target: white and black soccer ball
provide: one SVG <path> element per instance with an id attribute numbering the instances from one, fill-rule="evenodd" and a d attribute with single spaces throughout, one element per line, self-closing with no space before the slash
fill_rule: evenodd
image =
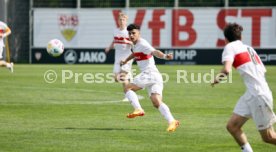
<path id="1" fill-rule="evenodd" d="M 47 50 L 48 54 L 49 54 L 54 57 L 57 57 L 61 55 L 64 51 L 64 46 L 62 42 L 59 40 L 57 39 L 53 39 L 49 41 L 47 46 Z"/>

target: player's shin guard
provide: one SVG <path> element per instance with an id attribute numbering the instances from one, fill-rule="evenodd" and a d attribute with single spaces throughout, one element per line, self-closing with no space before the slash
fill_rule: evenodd
<path id="1" fill-rule="evenodd" d="M 161 103 L 158 109 L 159 109 L 160 112 L 165 118 L 168 122 L 169 124 L 173 122 L 175 120 L 171 113 L 169 108 L 168 107 L 165 103 Z"/>
<path id="2" fill-rule="evenodd" d="M 138 99 L 137 95 L 134 91 L 130 90 L 128 90 L 125 95 L 127 97 L 131 104 L 134 108 L 135 109 L 142 109 Z"/>

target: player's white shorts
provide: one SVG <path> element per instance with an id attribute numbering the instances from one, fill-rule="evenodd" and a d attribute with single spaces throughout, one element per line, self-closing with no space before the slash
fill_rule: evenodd
<path id="1" fill-rule="evenodd" d="M 132 83 L 138 86 L 139 87 L 143 88 L 147 88 L 148 94 L 150 97 L 152 93 L 156 93 L 162 96 L 163 86 L 163 80 L 162 75 L 158 72 L 160 71 L 150 70 L 145 70 L 139 74 L 134 78 Z"/>
<path id="2" fill-rule="evenodd" d="M 113 72 L 113 73 L 118 74 L 122 72 L 128 73 L 127 74 L 127 79 L 133 78 L 132 77 L 131 71 L 132 67 L 132 64 L 133 60 L 132 60 L 127 63 L 121 66 L 120 63 L 116 62 L 114 63 Z"/>
<path id="3" fill-rule="evenodd" d="M 273 102 L 272 93 L 270 92 L 268 92 L 264 95 L 260 95 L 254 96 L 252 95 L 248 92 L 246 92 L 239 100 L 234 109 L 234 113 L 244 117 L 251 118 L 251 116 L 254 121 L 258 130 L 263 130 L 268 128 L 272 126 L 276 121 L 276 117 L 273 111 Z"/>

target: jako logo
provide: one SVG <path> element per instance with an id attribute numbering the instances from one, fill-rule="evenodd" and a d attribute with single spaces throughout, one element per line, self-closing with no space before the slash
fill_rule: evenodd
<path id="1" fill-rule="evenodd" d="M 78 63 L 102 63 L 106 61 L 106 54 L 103 52 L 80 52 L 80 57 L 78 61 L 80 62 Z"/>

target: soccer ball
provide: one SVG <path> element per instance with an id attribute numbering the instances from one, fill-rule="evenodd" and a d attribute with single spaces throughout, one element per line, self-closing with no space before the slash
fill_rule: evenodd
<path id="1" fill-rule="evenodd" d="M 48 54 L 49 54 L 54 57 L 57 57 L 61 55 L 64 51 L 64 46 L 62 42 L 59 40 L 57 39 L 53 39 L 49 41 L 47 46 L 47 50 Z"/>

